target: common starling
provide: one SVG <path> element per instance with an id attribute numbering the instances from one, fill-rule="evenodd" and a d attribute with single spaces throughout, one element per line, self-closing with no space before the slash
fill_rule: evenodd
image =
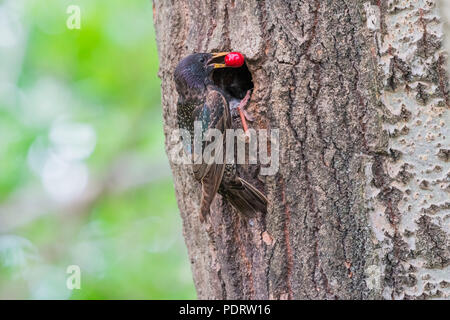
<path id="1" fill-rule="evenodd" d="M 230 104 L 233 109 L 238 109 L 246 130 L 245 122 L 242 107 L 248 100 L 250 93 L 239 93 L 241 101 L 236 99 L 236 95 L 213 82 L 213 72 L 218 69 L 229 67 L 224 63 L 213 63 L 219 58 L 226 56 L 229 52 L 215 53 L 197 53 L 189 55 L 180 61 L 174 72 L 174 79 L 179 97 L 177 105 L 177 115 L 179 128 L 188 130 L 191 136 L 191 140 L 185 149 L 192 157 L 194 150 L 193 142 L 195 121 L 201 121 L 203 134 L 209 129 L 218 129 L 225 137 L 226 129 L 232 129 L 232 116 L 230 110 Z M 201 211 L 200 219 L 203 222 L 209 212 L 211 203 L 218 192 L 235 208 L 246 217 L 252 217 L 258 212 L 265 213 L 267 209 L 267 200 L 263 193 L 246 181 L 238 176 L 236 164 L 218 163 L 208 164 L 203 162 L 199 164 L 194 163 L 192 166 L 195 179 L 201 182 L 202 188 Z M 224 137 L 222 148 L 226 151 L 226 141 Z M 203 149 L 208 142 L 203 142 Z"/>

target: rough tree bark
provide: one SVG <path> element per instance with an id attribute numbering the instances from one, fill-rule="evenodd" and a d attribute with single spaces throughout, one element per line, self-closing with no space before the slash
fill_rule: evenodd
<path id="1" fill-rule="evenodd" d="M 300 1 L 240 0 L 154 0 L 154 13 L 160 62 L 165 137 L 177 126 L 175 114 L 177 97 L 172 77 L 174 67 L 181 58 L 192 52 L 210 52 L 237 50 L 245 54 L 254 84 L 249 110 L 258 116 L 253 128 L 280 128 L 280 171 L 274 176 L 258 176 L 258 171 L 249 171 L 250 180 L 265 190 L 269 200 L 268 213 L 249 224 L 218 196 L 212 206 L 211 219 L 204 225 L 199 220 L 200 186 L 182 166 L 172 164 L 176 192 L 198 297 L 204 299 L 386 299 L 449 297 L 450 268 L 449 237 L 450 180 L 448 115 L 449 92 L 441 17 L 435 0 L 304 0 Z"/>

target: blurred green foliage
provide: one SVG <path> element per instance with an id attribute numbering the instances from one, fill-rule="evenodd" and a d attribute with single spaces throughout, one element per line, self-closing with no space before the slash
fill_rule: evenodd
<path id="1" fill-rule="evenodd" d="M 160 83 L 157 77 L 158 61 L 152 17 L 152 5 L 150 0 L 72 0 L 0 0 L 0 299 L 176 299 L 195 298 L 195 294 L 171 177 L 165 152 L 160 101 Z M 69 290 L 66 285 L 68 265 L 79 265 L 81 270 L 81 289 Z M 66 27 L 68 5 L 79 5 L 81 12 L 81 28 L 71 30 Z"/>

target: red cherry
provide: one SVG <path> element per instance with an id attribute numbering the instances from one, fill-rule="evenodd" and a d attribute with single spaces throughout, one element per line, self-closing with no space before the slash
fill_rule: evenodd
<path id="1" fill-rule="evenodd" d="M 244 56 L 239 52 L 229 52 L 225 57 L 225 63 L 227 66 L 236 68 L 241 67 L 244 63 Z"/>

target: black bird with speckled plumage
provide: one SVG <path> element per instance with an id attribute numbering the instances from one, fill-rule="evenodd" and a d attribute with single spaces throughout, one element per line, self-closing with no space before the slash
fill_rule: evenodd
<path id="1" fill-rule="evenodd" d="M 179 128 L 190 131 L 191 137 L 190 147 L 185 149 L 192 154 L 194 131 L 194 121 L 202 121 L 204 132 L 209 129 L 219 129 L 225 136 L 225 131 L 232 128 L 232 118 L 230 112 L 230 103 L 235 104 L 234 98 L 226 91 L 214 84 L 212 77 L 213 71 L 219 68 L 225 68 L 226 64 L 213 63 L 216 59 L 227 53 L 212 54 L 208 53 L 194 53 L 181 60 L 174 71 L 174 79 L 179 97 L 177 105 L 177 115 Z M 211 164 L 204 163 L 192 165 L 194 176 L 196 180 L 201 182 L 202 188 L 201 211 L 200 221 L 204 221 L 210 209 L 211 204 L 218 192 L 227 200 L 241 213 L 247 217 L 252 217 L 258 212 L 266 213 L 267 207 L 267 198 L 258 190 L 236 174 L 236 164 Z M 225 137 L 223 150 L 226 150 Z"/>

